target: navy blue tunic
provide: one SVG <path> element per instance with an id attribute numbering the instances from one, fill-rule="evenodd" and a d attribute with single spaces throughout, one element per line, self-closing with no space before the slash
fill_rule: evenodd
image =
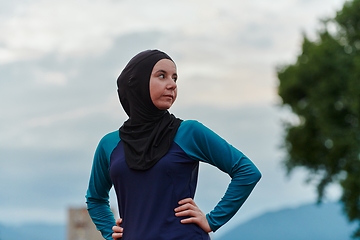
<path id="1" fill-rule="evenodd" d="M 260 178 L 261 174 L 252 162 L 242 153 L 213 132 L 197 121 L 183 121 L 167 154 L 151 168 L 145 171 L 141 171 L 130 169 L 125 161 L 123 144 L 118 135 L 118 131 L 106 135 L 100 142 L 96 151 L 87 194 L 87 203 L 89 213 L 97 227 L 102 233 L 105 239 L 111 240 L 112 228 L 115 224 L 113 215 L 110 210 L 108 199 L 108 192 L 113 185 L 117 195 L 120 216 L 123 220 L 122 226 L 124 230 L 122 240 L 171 240 L 180 239 L 184 240 L 209 239 L 209 235 L 196 224 L 183 224 L 179 221 L 183 218 L 175 216 L 174 209 L 179 206 L 178 201 L 187 198 L 194 198 L 198 175 L 199 161 L 204 161 L 217 167 L 221 170 L 229 174 L 232 179 L 224 196 L 211 212 L 206 215 L 210 227 L 214 231 L 227 222 L 237 211 L 245 201 Z"/>
<path id="2" fill-rule="evenodd" d="M 123 219 L 122 227 L 124 228 L 123 239 L 145 239 L 154 240 L 185 239 L 209 239 L 208 234 L 195 224 L 184 224 L 180 223 L 181 218 L 175 216 L 174 209 L 179 206 L 177 201 L 189 197 L 194 198 L 197 180 L 199 162 L 189 158 L 185 152 L 175 143 L 173 143 L 167 154 L 156 164 L 147 171 L 140 171 L 130 169 L 125 162 L 123 145 L 121 140 L 112 153 L 110 159 L 110 176 L 115 188 L 118 200 L 120 215 Z"/>

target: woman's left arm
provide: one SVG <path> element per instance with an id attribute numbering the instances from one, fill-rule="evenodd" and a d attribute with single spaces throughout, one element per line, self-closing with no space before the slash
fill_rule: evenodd
<path id="1" fill-rule="evenodd" d="M 211 230 L 215 232 L 220 227 L 228 221 L 238 210 L 243 204 L 248 197 L 258 181 L 260 180 L 261 174 L 254 164 L 241 152 L 212 131 L 197 121 L 186 121 L 182 123 L 174 140 L 191 158 L 211 164 L 230 175 L 231 181 L 224 196 L 211 212 L 206 215 L 207 220 Z"/>

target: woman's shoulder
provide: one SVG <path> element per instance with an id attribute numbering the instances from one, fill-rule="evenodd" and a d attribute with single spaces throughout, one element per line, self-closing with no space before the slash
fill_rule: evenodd
<path id="1" fill-rule="evenodd" d="M 181 122 L 180 128 L 188 129 L 190 128 L 195 129 L 199 128 L 204 127 L 204 125 L 198 121 L 196 120 L 185 120 Z"/>
<path id="2" fill-rule="evenodd" d="M 224 141 L 226 141 L 208 127 L 206 126 L 202 123 L 196 120 L 186 120 L 181 123 L 181 124 L 175 137 L 175 142 L 183 143 L 186 142 L 191 142 L 199 144 L 207 144 L 207 142 L 211 140 L 212 141 L 216 143 L 219 143 Z"/>
<path id="3" fill-rule="evenodd" d="M 211 130 L 203 124 L 200 122 L 196 120 L 184 120 L 181 124 L 178 130 L 174 140 L 177 141 L 189 141 L 189 139 L 192 141 L 202 139 L 212 133 L 212 130 Z"/>
<path id="4" fill-rule="evenodd" d="M 119 130 L 118 130 L 108 133 L 102 137 L 99 143 L 99 145 L 110 145 L 108 144 L 113 145 L 115 142 L 116 144 L 120 141 Z"/>
<path id="5" fill-rule="evenodd" d="M 192 133 L 196 134 L 197 133 L 201 133 L 209 131 L 211 131 L 210 129 L 200 122 L 196 120 L 183 120 L 178 130 L 180 132 L 186 132 L 187 134 Z"/>

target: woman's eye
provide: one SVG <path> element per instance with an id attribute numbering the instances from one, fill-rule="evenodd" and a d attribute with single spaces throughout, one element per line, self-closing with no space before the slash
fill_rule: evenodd
<path id="1" fill-rule="evenodd" d="M 160 74 L 159 77 L 161 78 L 165 78 L 164 74 Z"/>
<path id="2" fill-rule="evenodd" d="M 177 77 L 173 77 L 173 81 L 176 82 L 177 81 Z"/>

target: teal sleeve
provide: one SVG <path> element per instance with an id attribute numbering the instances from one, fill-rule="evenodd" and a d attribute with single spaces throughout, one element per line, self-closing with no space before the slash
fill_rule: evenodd
<path id="1" fill-rule="evenodd" d="M 108 240 L 112 240 L 112 227 L 116 225 L 113 213 L 111 211 L 109 201 L 109 192 L 112 186 L 112 183 L 109 175 L 110 155 L 113 150 L 117 145 L 120 140 L 119 136 L 118 131 L 107 134 L 107 135 L 102 138 L 97 148 L 95 153 L 90 177 L 89 184 L 86 196 L 87 209 L 92 220 L 104 238 Z"/>
<path id="2" fill-rule="evenodd" d="M 200 161 L 206 162 L 217 167 L 222 171 L 228 173 L 231 178 L 231 181 L 224 196 L 211 212 L 206 215 L 209 225 L 214 232 L 231 218 L 243 204 L 248 197 L 258 181 L 260 180 L 261 174 L 254 164 L 246 156 L 215 133 L 197 121 L 191 120 L 182 122 L 179 128 L 176 136 L 174 140 L 188 155 L 191 158 Z"/>

